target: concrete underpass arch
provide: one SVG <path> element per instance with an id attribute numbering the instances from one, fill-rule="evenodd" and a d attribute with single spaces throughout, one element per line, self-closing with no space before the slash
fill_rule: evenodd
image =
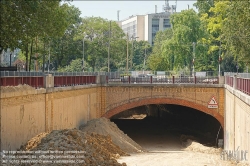
<path id="1" fill-rule="evenodd" d="M 129 102 L 125 104 L 123 104 L 107 111 L 102 117 L 110 118 L 115 115 L 119 113 L 127 110 L 133 108 L 145 105 L 154 104 L 168 104 L 179 105 L 189 107 L 205 113 L 210 115 L 217 119 L 224 130 L 224 118 L 218 113 L 214 111 L 212 110 L 214 109 L 210 109 L 203 105 L 192 102 L 185 100 L 181 99 L 165 98 L 151 98 L 149 99 L 142 99 L 138 101 Z"/>

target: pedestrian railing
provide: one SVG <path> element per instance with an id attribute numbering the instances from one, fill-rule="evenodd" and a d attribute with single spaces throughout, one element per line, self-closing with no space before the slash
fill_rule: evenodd
<path id="1" fill-rule="evenodd" d="M 238 90 L 248 95 L 250 95 L 250 73 L 225 73 L 225 84 L 229 85 L 229 86 L 233 87 Z"/>

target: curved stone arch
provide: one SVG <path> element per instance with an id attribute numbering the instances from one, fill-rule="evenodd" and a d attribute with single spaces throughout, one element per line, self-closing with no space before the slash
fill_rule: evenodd
<path id="1" fill-rule="evenodd" d="M 217 119 L 223 129 L 224 127 L 224 120 L 223 116 L 219 114 L 220 113 L 214 111 L 214 109 L 210 109 L 203 105 L 199 104 L 189 101 L 181 99 L 165 98 L 150 98 L 146 99 L 143 99 L 138 101 L 130 102 L 123 104 L 107 111 L 102 117 L 110 118 L 115 115 L 126 110 L 137 107 L 145 105 L 154 104 L 171 104 L 184 106 L 192 108 L 210 115 Z"/>

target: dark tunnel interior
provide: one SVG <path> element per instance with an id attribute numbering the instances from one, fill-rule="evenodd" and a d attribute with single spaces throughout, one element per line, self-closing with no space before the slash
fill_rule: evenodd
<path id="1" fill-rule="evenodd" d="M 218 120 L 213 117 L 212 116 L 198 110 L 192 108 L 176 105 L 164 104 L 159 105 L 150 105 L 142 106 L 127 110 L 115 115 L 111 119 L 122 131 L 143 147 L 151 149 L 156 146 L 169 149 L 176 150 L 182 148 L 181 144 L 181 140 L 185 135 L 185 138 L 189 138 L 206 146 L 210 146 L 217 147 L 218 139 L 223 139 L 223 130 Z M 168 144 L 164 144 L 164 142 L 168 142 Z"/>

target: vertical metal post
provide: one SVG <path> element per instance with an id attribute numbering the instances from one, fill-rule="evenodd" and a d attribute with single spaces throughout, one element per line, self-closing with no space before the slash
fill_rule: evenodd
<path id="1" fill-rule="evenodd" d="M 143 73 L 144 75 L 145 66 L 146 54 L 146 46 L 145 48 L 145 53 L 143 66 Z"/>
<path id="2" fill-rule="evenodd" d="M 110 20 L 109 29 L 109 37 L 108 50 L 108 72 L 110 72 L 110 45 L 111 31 L 111 22 Z"/>
<path id="3" fill-rule="evenodd" d="M 193 42 L 193 76 L 195 76 L 195 69 L 194 65 L 195 61 L 195 42 Z"/>
<path id="4" fill-rule="evenodd" d="M 11 66 L 11 60 L 12 52 L 10 52 L 10 68 Z"/>
<path id="5" fill-rule="evenodd" d="M 43 60 L 43 67 L 42 72 L 46 71 L 45 70 L 45 40 L 44 42 L 44 47 Z M 26 66 L 28 65 L 26 64 L 25 64 Z"/>
<path id="6" fill-rule="evenodd" d="M 50 61 L 50 41 L 49 44 L 49 52 L 48 65 L 48 72 L 49 74 Z"/>
<path id="7" fill-rule="evenodd" d="M 132 39 L 132 45 L 131 58 L 131 67 L 130 65 L 131 68 L 130 69 L 132 72 L 133 60 L 133 35 L 131 39 Z"/>
<path id="8" fill-rule="evenodd" d="M 129 55 L 128 48 L 128 32 L 127 35 L 127 60 L 126 69 L 128 75 L 128 53 Z"/>
<path id="9" fill-rule="evenodd" d="M 220 78 L 221 73 L 220 75 L 221 70 L 220 70 L 221 56 L 221 40 L 220 42 L 219 55 L 219 73 L 218 74 Z"/>
<path id="10" fill-rule="evenodd" d="M 83 53 L 82 66 L 82 70 L 84 73 L 84 37 L 83 39 Z"/>

